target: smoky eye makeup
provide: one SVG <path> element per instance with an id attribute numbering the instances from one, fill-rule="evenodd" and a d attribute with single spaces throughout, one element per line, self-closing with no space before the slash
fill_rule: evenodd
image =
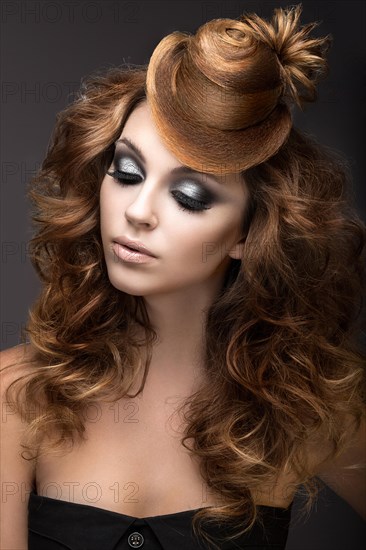
<path id="1" fill-rule="evenodd" d="M 145 176 L 144 171 L 140 169 L 138 165 L 133 158 L 131 158 L 128 156 L 118 156 L 113 160 L 113 164 L 116 170 L 121 171 L 119 172 L 127 173 L 143 177 Z"/>
<path id="2" fill-rule="evenodd" d="M 134 156 L 129 153 L 125 155 L 115 153 L 112 162 L 111 166 L 107 173 L 111 177 L 122 186 L 124 185 L 140 183 L 145 176 L 144 170 L 141 169 L 138 162 L 132 157 Z"/>
<path id="3" fill-rule="evenodd" d="M 214 198 L 211 193 L 204 189 L 200 185 L 188 180 L 184 180 L 178 183 L 173 186 L 171 193 L 174 195 L 184 194 L 185 196 L 190 198 L 190 199 L 209 204 L 213 202 Z"/>
<path id="4" fill-rule="evenodd" d="M 214 194 L 200 181 L 196 181 L 190 174 L 186 175 L 183 174 L 173 182 L 170 189 L 170 193 L 180 207 L 180 209 L 186 210 L 190 212 L 199 212 L 210 209 L 216 201 Z M 140 166 L 138 161 L 134 159 L 133 154 L 120 152 L 114 155 L 111 171 L 106 172 L 112 177 L 122 186 L 131 185 L 140 183 L 145 177 L 145 172 Z"/>
<path id="5" fill-rule="evenodd" d="M 122 144 L 116 142 L 114 145 L 114 154 L 112 160 L 112 165 L 115 169 L 123 171 L 127 166 L 129 171 L 134 171 L 137 173 L 143 174 L 145 177 L 145 171 L 141 166 L 140 161 L 133 151 L 128 148 Z"/>

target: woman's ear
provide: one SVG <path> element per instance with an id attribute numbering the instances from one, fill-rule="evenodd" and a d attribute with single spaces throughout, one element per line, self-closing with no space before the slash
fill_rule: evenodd
<path id="1" fill-rule="evenodd" d="M 242 260 L 243 254 L 246 239 L 247 235 L 244 235 L 246 236 L 240 238 L 240 239 L 230 250 L 228 254 L 232 259 Z"/>

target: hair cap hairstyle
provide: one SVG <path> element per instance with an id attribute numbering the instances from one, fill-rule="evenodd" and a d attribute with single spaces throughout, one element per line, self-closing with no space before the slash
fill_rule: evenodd
<path id="1" fill-rule="evenodd" d="M 152 54 L 147 71 L 147 92 L 155 122 L 163 141 L 183 165 L 187 164 L 197 170 L 223 174 L 242 171 L 266 160 L 277 152 L 288 137 L 292 126 L 291 107 L 293 102 L 302 107 L 305 102 L 316 100 L 316 81 L 326 70 L 325 53 L 330 46 L 331 38 L 310 38 L 309 33 L 317 24 L 309 24 L 299 29 L 300 8 L 286 12 L 277 8 L 270 24 L 255 14 L 244 14 L 236 20 L 228 19 L 215 19 L 202 25 L 193 36 L 189 34 L 176 31 L 162 39 Z"/>

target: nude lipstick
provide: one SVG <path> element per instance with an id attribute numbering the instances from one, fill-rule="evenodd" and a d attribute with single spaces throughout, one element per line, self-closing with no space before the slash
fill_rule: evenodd
<path id="1" fill-rule="evenodd" d="M 149 249 L 146 248 L 141 242 L 132 240 L 125 237 L 117 237 L 113 243 L 113 250 L 118 257 L 122 260 L 126 262 L 137 263 L 147 263 L 152 261 L 156 258 Z"/>

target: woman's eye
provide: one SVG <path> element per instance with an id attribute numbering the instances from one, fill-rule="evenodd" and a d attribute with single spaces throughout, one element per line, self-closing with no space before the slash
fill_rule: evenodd
<path id="1" fill-rule="evenodd" d="M 107 174 L 111 176 L 115 180 L 123 186 L 123 185 L 127 185 L 131 184 L 138 183 L 142 180 L 142 176 L 141 176 L 127 172 L 125 172 L 120 170 L 116 169 L 112 172 L 107 171 Z"/>
<path id="2" fill-rule="evenodd" d="M 210 204 L 204 201 L 194 199 L 177 190 L 172 192 L 172 194 L 176 200 L 179 205 L 181 210 L 185 210 L 191 213 L 200 212 L 204 210 L 207 210 L 211 208 Z"/>
<path id="3" fill-rule="evenodd" d="M 111 172 L 108 171 L 107 174 L 114 178 L 116 181 L 122 185 L 129 185 L 139 183 L 143 178 L 139 169 L 136 165 L 133 160 L 127 157 L 116 157 L 114 160 L 113 165 L 115 169 Z"/>

